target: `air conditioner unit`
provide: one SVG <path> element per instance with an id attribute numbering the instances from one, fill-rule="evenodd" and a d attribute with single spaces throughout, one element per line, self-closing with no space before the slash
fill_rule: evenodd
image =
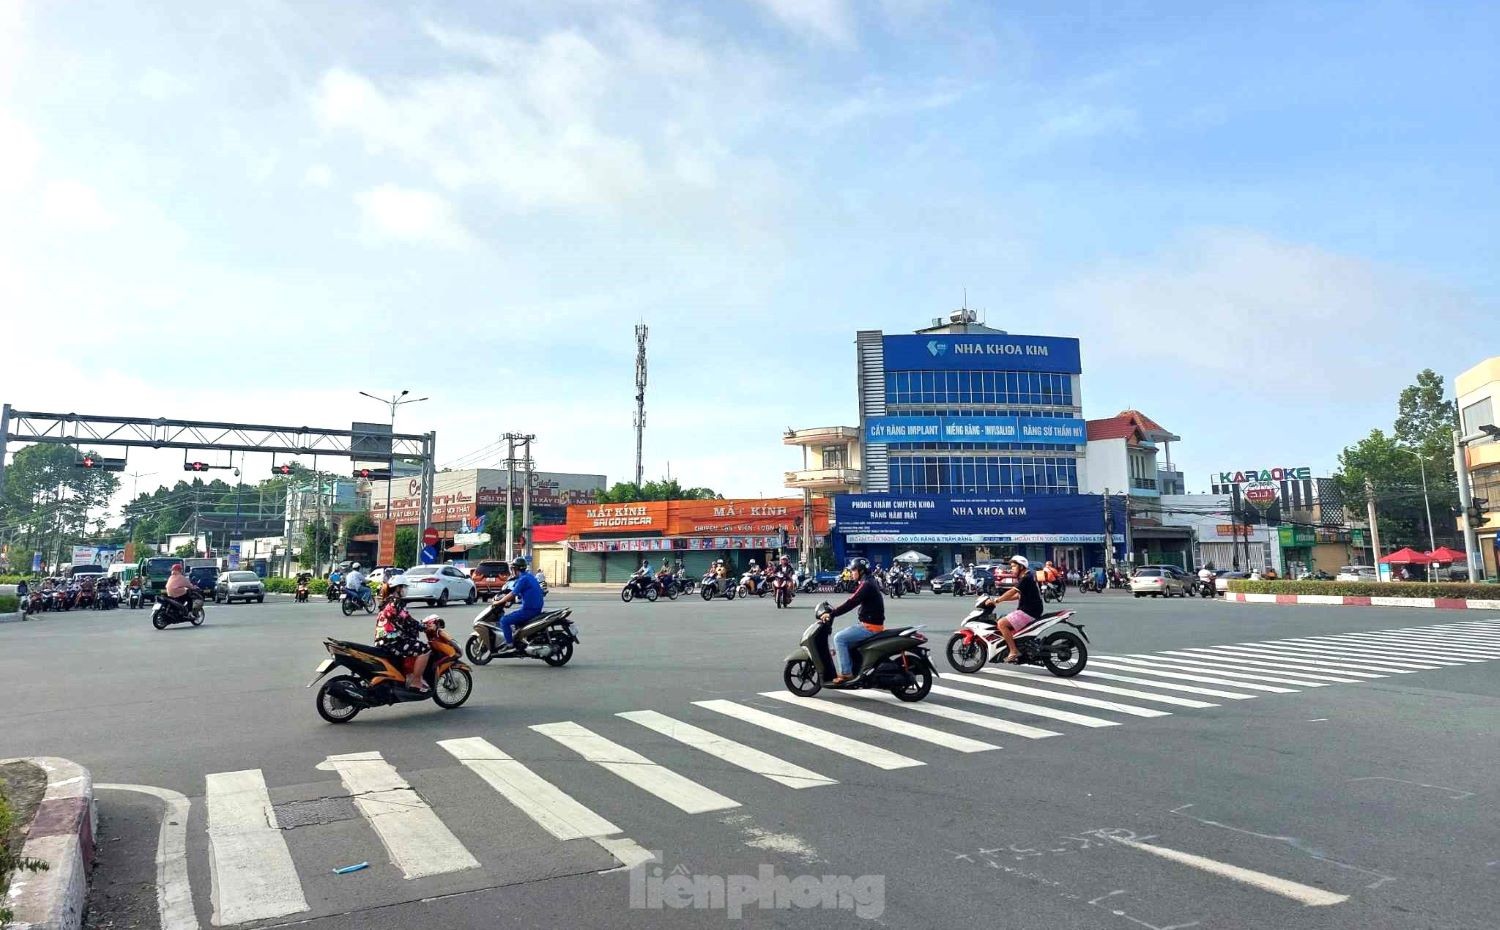
<path id="1" fill-rule="evenodd" d="M 965 308 L 953 312 L 950 316 L 950 322 L 956 324 L 965 324 L 977 322 L 977 312 Z"/>

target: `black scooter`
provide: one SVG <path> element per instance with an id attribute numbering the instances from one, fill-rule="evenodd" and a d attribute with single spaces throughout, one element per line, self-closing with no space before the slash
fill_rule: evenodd
<path id="1" fill-rule="evenodd" d="M 188 623 L 194 626 L 201 626 L 205 619 L 203 594 L 198 591 L 189 591 L 182 604 L 164 595 L 159 595 L 151 613 L 152 624 L 156 629 L 161 630 L 172 624 Z"/>
<path id="2" fill-rule="evenodd" d="M 930 660 L 926 638 L 920 626 L 887 629 L 856 645 L 852 651 L 856 672 L 849 682 L 837 686 L 830 684 L 837 674 L 830 646 L 830 635 L 832 631 L 831 605 L 825 600 L 814 609 L 816 621 L 804 631 L 800 647 L 785 659 L 784 684 L 790 692 L 801 697 L 812 697 L 825 687 L 843 690 L 873 689 L 888 690 L 904 702 L 918 702 L 928 696 L 937 673 Z"/>
<path id="3" fill-rule="evenodd" d="M 344 586 L 342 582 L 330 582 L 327 587 L 325 594 L 327 601 L 332 602 L 337 602 L 341 600 L 344 592 Z"/>
<path id="4" fill-rule="evenodd" d="M 504 611 L 496 598 L 474 619 L 473 627 L 474 633 L 466 640 L 464 654 L 477 665 L 486 665 L 493 659 L 539 659 L 554 667 L 562 667 L 572 658 L 575 644 L 580 642 L 576 625 L 570 620 L 571 608 L 544 612 L 525 625 L 513 631 L 514 646 L 506 647 L 499 624 Z"/>

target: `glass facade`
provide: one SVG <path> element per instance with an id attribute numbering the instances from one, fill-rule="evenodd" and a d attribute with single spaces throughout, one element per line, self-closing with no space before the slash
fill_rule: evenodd
<path id="1" fill-rule="evenodd" d="M 892 492 L 931 494 L 961 491 L 992 491 L 1028 495 L 1078 493 L 1077 458 L 1070 456 L 1042 458 L 1032 456 L 935 454 L 892 454 L 889 466 Z"/>
<path id="2" fill-rule="evenodd" d="M 974 405 L 992 407 L 1040 407 L 1074 406 L 1072 376 L 1068 374 L 1028 371 L 890 371 L 885 374 L 887 407 L 951 407 Z"/>

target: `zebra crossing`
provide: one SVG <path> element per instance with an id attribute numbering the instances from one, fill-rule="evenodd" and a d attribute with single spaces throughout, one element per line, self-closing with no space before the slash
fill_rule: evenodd
<path id="1" fill-rule="evenodd" d="M 1157 653 L 1096 653 L 1079 676 L 1060 680 L 1040 669 L 992 666 L 973 676 L 944 675 L 924 702 L 907 704 L 887 693 L 827 691 L 810 700 L 779 691 L 691 702 L 680 708 L 628 710 L 587 723 L 563 719 L 434 742 L 431 769 L 452 773 L 473 805 L 504 805 L 520 813 L 554 844 L 584 841 L 600 872 L 651 862 L 652 836 L 628 836 L 621 820 L 649 828 L 665 817 L 705 818 L 758 805 L 773 807 L 784 792 L 838 793 L 841 782 L 968 757 L 1003 757 L 1035 742 L 1156 721 L 1245 701 L 1500 660 L 1500 618 L 1410 628 L 1169 649 Z M 207 774 L 203 782 L 206 834 L 189 840 L 189 855 L 207 850 L 212 925 L 225 926 L 336 911 L 340 889 L 309 870 L 310 853 L 300 849 L 322 826 L 280 826 L 274 791 L 257 768 Z M 383 854 L 368 869 L 405 883 L 481 876 L 489 852 L 442 817 L 428 797 L 376 748 L 311 760 L 308 767 L 336 776 L 353 811 L 341 830 L 362 830 L 374 840 L 363 847 Z M 597 778 L 560 778 L 541 767 L 558 761 L 532 758 L 539 743 L 552 747 L 570 765 L 605 773 Z"/>

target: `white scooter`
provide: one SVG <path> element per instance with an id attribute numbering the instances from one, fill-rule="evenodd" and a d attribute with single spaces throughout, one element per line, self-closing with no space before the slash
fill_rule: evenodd
<path id="1" fill-rule="evenodd" d="M 1071 622 L 1074 611 L 1066 610 L 1046 614 L 1015 637 L 1021 664 L 1041 665 L 1058 677 L 1073 677 L 1083 670 L 1087 661 L 1087 638 L 1082 625 Z M 998 619 L 988 597 L 980 597 L 947 644 L 948 661 L 956 671 L 968 674 L 978 673 L 987 663 L 1005 663 L 1009 651 L 997 627 Z"/>

